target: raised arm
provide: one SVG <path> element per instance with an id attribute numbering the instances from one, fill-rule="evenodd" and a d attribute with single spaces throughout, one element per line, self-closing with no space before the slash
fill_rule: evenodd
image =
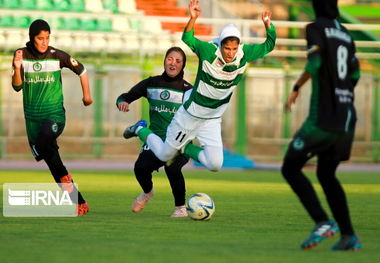
<path id="1" fill-rule="evenodd" d="M 23 51 L 21 50 L 17 50 L 15 53 L 13 60 L 13 67 L 12 82 L 12 86 L 16 91 L 20 91 L 23 83 L 21 70 L 23 59 Z"/>
<path id="2" fill-rule="evenodd" d="M 196 20 L 199 16 L 201 12 L 201 10 L 199 6 L 199 1 L 197 0 L 191 0 L 189 4 L 189 10 L 190 18 L 186 26 L 185 27 L 185 31 L 183 32 L 188 32 L 192 30 L 194 27 Z"/>
<path id="3" fill-rule="evenodd" d="M 84 74 L 80 75 L 80 79 L 83 95 L 83 96 L 82 100 L 84 105 L 87 106 L 91 104 L 93 102 L 91 97 L 89 83 L 88 73 L 86 71 Z"/>

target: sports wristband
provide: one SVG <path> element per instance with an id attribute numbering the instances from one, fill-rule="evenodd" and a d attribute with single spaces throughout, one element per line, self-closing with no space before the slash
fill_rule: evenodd
<path id="1" fill-rule="evenodd" d="M 300 88 L 300 86 L 296 84 L 293 86 L 293 91 L 298 92 Z"/>

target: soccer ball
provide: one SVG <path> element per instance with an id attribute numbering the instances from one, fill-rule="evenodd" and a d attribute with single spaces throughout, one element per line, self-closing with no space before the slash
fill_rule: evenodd
<path id="1" fill-rule="evenodd" d="M 195 220 L 207 220 L 211 219 L 212 216 L 215 211 L 215 207 L 214 202 L 210 196 L 204 193 L 196 193 L 188 198 L 186 205 L 187 210 L 189 217 L 190 217 Z"/>

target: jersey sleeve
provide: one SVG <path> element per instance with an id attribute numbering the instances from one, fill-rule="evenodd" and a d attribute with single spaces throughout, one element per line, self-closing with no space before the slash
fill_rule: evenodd
<path id="1" fill-rule="evenodd" d="M 78 61 L 65 52 L 61 50 L 56 50 L 57 57 L 59 58 L 60 62 L 60 68 L 64 68 L 65 67 L 69 69 L 75 73 L 75 74 L 80 75 L 84 74 L 86 71 L 85 67 Z"/>
<path id="2" fill-rule="evenodd" d="M 358 59 L 355 54 L 356 52 L 356 47 L 354 41 L 352 41 L 352 53 L 353 55 L 351 60 L 350 63 L 351 80 L 352 85 L 355 87 L 360 78 L 360 64 Z"/>
<path id="3" fill-rule="evenodd" d="M 122 102 L 132 103 L 134 101 L 142 97 L 147 97 L 147 88 L 149 85 L 151 78 L 149 78 L 140 82 L 134 86 L 126 93 L 121 94 L 117 99 L 116 101 L 116 105 Z"/>
<path id="4" fill-rule="evenodd" d="M 247 56 L 247 62 L 251 62 L 257 59 L 262 58 L 267 54 L 271 52 L 274 48 L 276 40 L 276 30 L 273 24 L 272 23 L 270 28 L 266 30 L 267 36 L 267 37 L 264 43 L 260 44 L 245 44 L 243 47 L 244 54 Z"/>
<path id="5" fill-rule="evenodd" d="M 205 51 L 207 53 L 210 49 L 214 47 L 214 44 L 200 40 L 194 36 L 194 29 L 190 30 L 192 31 L 187 32 L 183 32 L 182 39 L 182 40 L 198 57 L 202 57 L 202 55 Z"/>
<path id="6" fill-rule="evenodd" d="M 325 48 L 324 45 L 324 38 L 322 35 L 322 31 L 317 28 L 316 24 L 312 23 L 307 26 L 306 29 L 307 51 L 307 59 L 308 59 L 307 63 L 305 67 L 305 71 L 312 75 L 315 75 L 318 71 L 321 65 L 321 51 Z"/>

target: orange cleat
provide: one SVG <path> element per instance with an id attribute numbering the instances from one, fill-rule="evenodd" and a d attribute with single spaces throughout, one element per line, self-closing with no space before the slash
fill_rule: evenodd
<path id="1" fill-rule="evenodd" d="M 67 175 L 60 178 L 60 180 L 62 184 L 62 188 L 63 190 L 68 192 L 69 194 L 73 192 L 74 188 L 73 179 L 72 181 L 72 176 L 69 174 L 67 174 Z"/>
<path id="2" fill-rule="evenodd" d="M 78 204 L 77 207 L 77 215 L 79 216 L 87 214 L 89 211 L 89 206 L 87 202 L 86 202 L 82 204 Z"/>

